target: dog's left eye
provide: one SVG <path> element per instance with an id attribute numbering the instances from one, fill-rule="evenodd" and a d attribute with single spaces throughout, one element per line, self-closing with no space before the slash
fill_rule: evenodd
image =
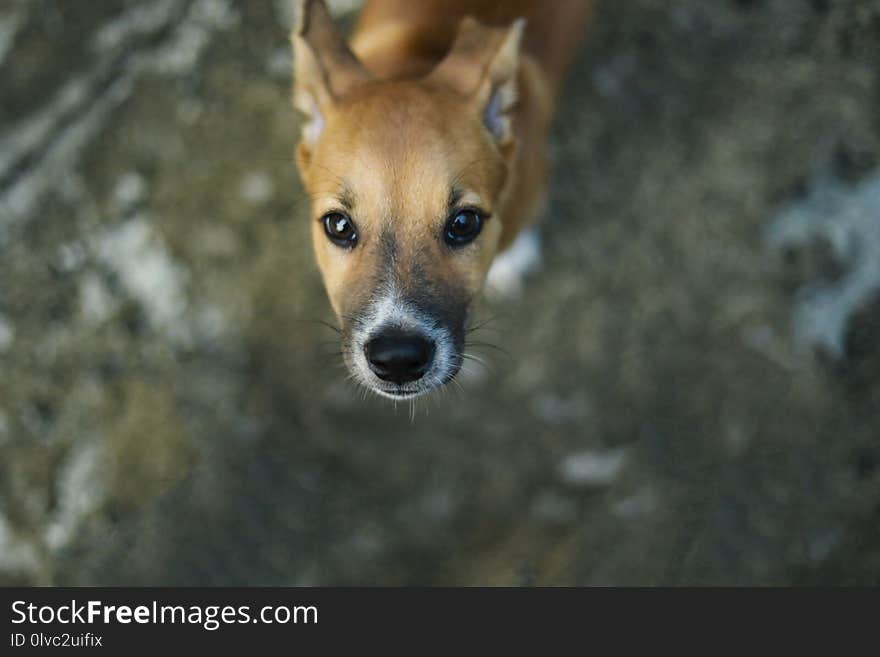
<path id="1" fill-rule="evenodd" d="M 471 242 L 478 236 L 482 229 L 483 221 L 483 216 L 475 210 L 469 209 L 457 211 L 447 222 L 444 231 L 444 238 L 447 244 L 454 247 L 462 246 Z"/>
<path id="2" fill-rule="evenodd" d="M 323 217 L 323 221 L 325 232 L 331 241 L 343 248 L 350 248 L 354 247 L 357 241 L 357 232 L 354 224 L 350 217 L 340 212 L 331 212 Z"/>

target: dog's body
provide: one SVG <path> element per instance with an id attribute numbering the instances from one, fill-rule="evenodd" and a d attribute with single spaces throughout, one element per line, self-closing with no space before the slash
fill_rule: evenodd
<path id="1" fill-rule="evenodd" d="M 447 383 L 460 368 L 468 307 L 481 288 L 495 255 L 510 246 L 525 225 L 535 218 L 545 189 L 545 140 L 566 68 L 580 39 L 589 9 L 589 0 L 558 0 L 552 3 L 523 0 L 367 0 L 348 48 L 320 0 L 303 0 L 295 38 L 295 103 L 309 117 L 296 155 L 302 178 L 313 199 L 315 250 L 332 305 L 342 323 L 345 360 L 358 381 L 381 394 L 397 398 L 411 397 Z"/>

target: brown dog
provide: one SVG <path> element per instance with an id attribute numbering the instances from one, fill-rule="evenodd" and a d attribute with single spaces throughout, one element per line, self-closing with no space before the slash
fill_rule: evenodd
<path id="1" fill-rule="evenodd" d="M 321 0 L 302 0 L 293 39 L 295 62 L 294 103 L 307 117 L 297 155 L 298 168 L 312 200 L 314 249 L 334 311 L 341 320 L 345 361 L 357 382 L 394 399 L 410 398 L 448 383 L 461 367 L 468 309 L 482 287 L 496 255 L 511 246 L 523 227 L 536 217 L 543 195 L 545 180 L 545 141 L 564 72 L 580 39 L 589 9 L 589 0 L 368 0 L 348 47 Z"/>

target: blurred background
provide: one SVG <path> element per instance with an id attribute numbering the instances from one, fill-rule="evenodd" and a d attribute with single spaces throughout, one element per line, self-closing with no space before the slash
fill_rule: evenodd
<path id="1" fill-rule="evenodd" d="M 488 365 L 462 374 L 461 387 L 398 409 L 347 384 L 330 331 L 317 322 L 333 320 L 312 256 L 306 205 L 291 158 L 300 120 L 290 106 L 289 2 L 277 0 L 0 0 L 0 584 L 141 585 L 506 584 L 513 585 L 880 584 L 880 0 L 635 0 L 602 2 L 567 87 L 550 147 L 555 170 L 543 233 L 546 263 L 517 301 L 482 302 L 474 314 L 485 326 L 474 350 Z M 358 2 L 332 2 L 334 13 L 351 26 Z"/>

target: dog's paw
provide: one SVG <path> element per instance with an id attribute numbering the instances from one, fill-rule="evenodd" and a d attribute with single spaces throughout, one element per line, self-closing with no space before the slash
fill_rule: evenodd
<path id="1" fill-rule="evenodd" d="M 486 286 L 486 293 L 490 298 L 507 300 L 521 297 L 526 276 L 539 269 L 542 260 L 540 238 L 537 229 L 531 228 L 522 232 L 508 249 L 497 256 L 492 264 L 487 277 Z"/>

